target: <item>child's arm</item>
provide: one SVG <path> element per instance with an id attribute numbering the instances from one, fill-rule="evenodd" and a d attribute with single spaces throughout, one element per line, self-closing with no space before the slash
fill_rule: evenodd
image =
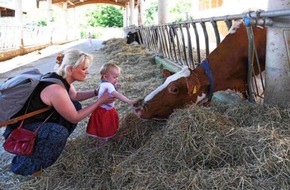
<path id="1" fill-rule="evenodd" d="M 131 100 L 126 97 L 120 93 L 116 91 L 113 91 L 111 94 L 116 98 L 130 105 L 133 105 L 136 101 L 135 100 Z"/>

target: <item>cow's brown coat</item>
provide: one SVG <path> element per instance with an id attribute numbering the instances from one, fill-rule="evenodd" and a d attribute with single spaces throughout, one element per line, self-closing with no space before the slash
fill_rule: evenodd
<path id="1" fill-rule="evenodd" d="M 245 96 L 247 96 L 247 81 L 248 59 L 248 40 L 246 28 L 242 23 L 239 28 L 233 33 L 229 33 L 213 52 L 210 53 L 206 59 L 209 61 L 210 66 L 213 76 L 213 92 L 225 90 L 229 89 L 239 91 Z M 157 94 L 151 99 L 136 107 L 136 113 L 140 118 L 149 119 L 153 118 L 160 119 L 165 119 L 177 108 L 181 108 L 190 103 L 198 103 L 200 97 L 208 96 L 210 85 L 210 81 L 203 68 L 199 67 L 193 70 L 190 69 L 190 76 L 181 78 L 168 84 L 167 87 Z M 255 38 L 255 42 L 261 66 L 261 71 L 265 70 L 266 38 L 266 29 L 259 27 L 253 27 L 253 30 Z M 257 64 L 254 62 L 255 74 L 258 74 Z"/>

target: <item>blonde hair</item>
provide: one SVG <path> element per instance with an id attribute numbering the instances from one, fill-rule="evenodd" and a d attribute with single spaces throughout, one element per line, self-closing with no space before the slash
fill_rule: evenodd
<path id="1" fill-rule="evenodd" d="M 56 58 L 56 63 L 57 63 L 54 68 L 56 73 L 64 78 L 66 78 L 68 74 L 68 69 L 71 65 L 74 68 L 78 67 L 80 63 L 84 62 L 85 65 L 83 66 L 88 67 L 92 64 L 93 58 L 93 56 L 84 52 L 79 50 L 71 49 L 59 54 L 58 55 Z"/>
<path id="2" fill-rule="evenodd" d="M 103 80 L 103 75 L 107 73 L 110 69 L 115 68 L 120 72 L 121 72 L 121 68 L 117 65 L 114 63 L 107 63 L 103 65 L 102 65 L 100 69 L 101 80 L 102 78 Z"/>

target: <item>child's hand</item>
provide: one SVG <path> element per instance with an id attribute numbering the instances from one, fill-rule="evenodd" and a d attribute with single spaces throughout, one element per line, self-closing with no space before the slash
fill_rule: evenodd
<path id="1" fill-rule="evenodd" d="M 130 99 L 129 104 L 133 106 L 136 102 L 137 103 L 138 100 L 131 100 Z"/>
<path id="2" fill-rule="evenodd" d="M 115 99 L 112 95 L 107 92 L 107 89 L 106 89 L 102 96 L 96 100 L 100 102 L 100 104 L 109 104 L 115 101 Z"/>

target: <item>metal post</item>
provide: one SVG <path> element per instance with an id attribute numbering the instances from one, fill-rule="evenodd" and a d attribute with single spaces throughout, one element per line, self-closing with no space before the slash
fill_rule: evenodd
<path id="1" fill-rule="evenodd" d="M 285 107 L 290 105 L 290 72 L 289 65 L 290 59 L 289 61 L 290 33 L 290 28 L 282 24 L 285 23 L 290 23 L 290 19 L 289 15 L 284 17 L 279 17 L 273 18 L 274 24 L 273 26 L 267 29 L 267 42 L 266 65 L 266 73 L 265 86 L 266 84 L 265 93 L 265 104 L 270 104 Z M 290 9 L 290 5 L 288 1 L 282 0 L 268 0 L 268 10 Z"/>

